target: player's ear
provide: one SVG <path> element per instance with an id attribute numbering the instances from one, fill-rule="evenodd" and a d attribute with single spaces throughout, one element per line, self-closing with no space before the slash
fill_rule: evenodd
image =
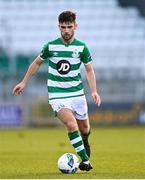
<path id="1" fill-rule="evenodd" d="M 75 23 L 75 29 L 77 29 L 78 25 L 79 24 Z"/>

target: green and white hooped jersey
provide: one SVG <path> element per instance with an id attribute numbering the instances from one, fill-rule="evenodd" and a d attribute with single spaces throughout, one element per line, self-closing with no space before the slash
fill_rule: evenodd
<path id="1" fill-rule="evenodd" d="M 68 44 L 64 44 L 61 38 L 56 39 L 45 44 L 42 51 L 41 52 L 40 56 L 39 56 L 42 61 L 48 59 L 48 65 L 49 63 L 48 72 L 48 82 L 47 80 L 48 92 L 49 100 L 56 99 L 75 97 L 84 95 L 84 90 L 81 78 L 80 71 L 80 66 L 83 61 L 84 64 L 88 64 L 91 62 L 91 58 L 90 53 L 86 45 L 82 42 L 76 39 L 74 39 L 72 43 Z"/>

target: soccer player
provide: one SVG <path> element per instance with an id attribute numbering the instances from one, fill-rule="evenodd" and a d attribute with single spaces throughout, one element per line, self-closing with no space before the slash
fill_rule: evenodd
<path id="1" fill-rule="evenodd" d="M 57 116 L 60 120 L 65 126 L 68 132 L 68 136 L 72 145 L 75 149 L 77 153 L 80 157 L 82 161 L 79 165 L 80 170 L 88 171 L 92 169 L 92 166 L 89 160 L 90 156 L 90 147 L 88 139 L 90 132 L 90 125 L 87 110 L 87 105 L 80 73 L 80 67 L 82 63 L 84 64 L 89 85 L 92 94 L 92 98 L 99 107 L 101 103 L 101 99 L 97 91 L 95 74 L 93 69 L 91 56 L 88 48 L 85 43 L 79 40 L 74 37 L 74 33 L 77 27 L 76 18 L 76 14 L 70 11 L 65 11 L 60 14 L 58 18 L 59 28 L 61 36 L 54 40 L 47 42 L 44 46 L 40 54 L 32 63 L 29 67 L 22 81 L 14 87 L 12 94 L 15 95 L 21 94 L 21 93 L 30 79 L 32 75 L 36 73 L 41 65 L 45 60 L 49 60 L 48 75 L 48 80 L 47 84 L 48 88 L 48 99 L 49 103 L 52 107 L 52 109 L 56 112 Z"/>

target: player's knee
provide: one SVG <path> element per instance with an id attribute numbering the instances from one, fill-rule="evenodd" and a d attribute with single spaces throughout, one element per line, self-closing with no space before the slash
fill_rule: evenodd
<path id="1" fill-rule="evenodd" d="M 68 121 L 66 124 L 67 129 L 70 133 L 70 131 L 74 131 L 78 130 L 78 127 L 76 122 L 72 121 Z"/>
<path id="2" fill-rule="evenodd" d="M 88 124 L 84 124 L 83 127 L 83 129 L 87 130 L 90 129 L 90 125 Z"/>
<path id="3" fill-rule="evenodd" d="M 90 125 L 88 124 L 83 124 L 80 128 L 81 135 L 82 134 L 88 134 L 90 131 Z"/>

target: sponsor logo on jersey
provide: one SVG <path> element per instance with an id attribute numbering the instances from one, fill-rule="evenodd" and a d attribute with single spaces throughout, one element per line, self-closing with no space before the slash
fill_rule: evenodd
<path id="1" fill-rule="evenodd" d="M 71 64 L 66 60 L 62 60 L 58 62 L 57 65 L 57 70 L 60 74 L 64 75 L 68 73 L 69 72 L 71 68 Z"/>

